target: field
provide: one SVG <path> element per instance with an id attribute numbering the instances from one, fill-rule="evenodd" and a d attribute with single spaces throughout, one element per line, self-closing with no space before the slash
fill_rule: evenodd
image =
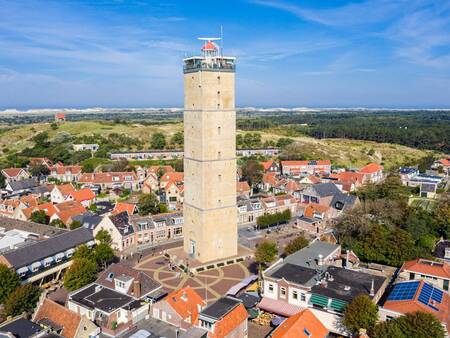
<path id="1" fill-rule="evenodd" d="M 31 138 L 39 132 L 46 131 L 52 139 L 59 133 L 68 133 L 75 136 L 98 134 L 106 136 L 112 133 L 126 134 L 131 137 L 141 139 L 145 144 L 144 149 L 150 149 L 149 143 L 152 133 L 161 132 L 165 134 L 167 141 L 176 131 L 182 131 L 183 127 L 182 123 L 153 124 L 149 125 L 139 123 L 127 124 L 110 121 L 98 121 L 88 120 L 86 121 L 67 122 L 60 125 L 57 130 L 52 129 L 50 123 L 40 123 L 12 126 L 0 125 L 0 158 L 19 151 L 33 144 Z M 320 140 L 305 136 L 290 137 L 298 143 L 298 151 L 310 158 L 323 159 L 331 159 L 333 164 L 350 168 L 360 167 L 371 161 L 382 163 L 388 169 L 397 167 L 406 162 L 417 160 L 431 153 L 431 151 L 415 149 L 395 144 L 381 143 L 342 139 L 324 139 Z M 262 141 L 275 140 L 286 136 L 276 130 L 261 131 Z M 244 133 L 242 130 L 237 133 Z"/>

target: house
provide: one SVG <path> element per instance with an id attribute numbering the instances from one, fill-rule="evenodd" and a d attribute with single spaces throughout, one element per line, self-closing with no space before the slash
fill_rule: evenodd
<path id="1" fill-rule="evenodd" d="M 114 215 L 104 216 L 101 222 L 95 227 L 94 232 L 94 238 L 100 230 L 105 230 L 111 235 L 112 241 L 111 245 L 113 249 L 121 253 L 135 252 L 137 248 L 137 244 L 135 238 L 135 234 L 134 229 L 129 222 L 129 217 L 127 211 L 122 212 Z"/>
<path id="2" fill-rule="evenodd" d="M 35 158 L 31 158 L 29 162 L 29 167 L 33 167 L 42 165 L 47 167 L 48 168 L 49 168 L 53 166 L 53 162 L 49 159 L 45 157 L 33 157 Z"/>
<path id="3" fill-rule="evenodd" d="M 74 222 L 78 222 L 82 226 L 88 229 L 92 230 L 101 222 L 102 218 L 100 215 L 88 211 L 82 214 L 78 215 L 76 215 L 71 217 L 73 223 Z"/>
<path id="4" fill-rule="evenodd" d="M 50 199 L 52 203 L 61 203 L 65 201 L 71 192 L 75 191 L 75 189 L 71 183 L 66 183 L 68 184 L 55 185 L 51 192 L 50 193 Z"/>
<path id="5" fill-rule="evenodd" d="M 61 113 L 57 113 L 54 118 L 55 122 L 60 123 L 62 123 L 66 121 L 66 117 L 65 114 Z"/>
<path id="6" fill-rule="evenodd" d="M 434 162 L 432 166 L 433 169 L 441 169 L 448 177 L 450 174 L 450 157 L 445 157 L 447 158 L 440 159 Z"/>
<path id="7" fill-rule="evenodd" d="M 314 314 L 310 309 L 304 309 L 283 321 L 274 331 L 270 333 L 269 337 L 274 338 L 308 338 L 315 337 L 326 338 L 330 332 L 328 330 L 318 318 Z"/>
<path id="8" fill-rule="evenodd" d="M 299 228 L 314 236 L 321 236 L 325 231 L 327 227 L 328 223 L 331 218 L 330 207 L 325 205 L 311 203 L 306 205 L 299 205 L 299 216 L 296 223 Z"/>
<path id="9" fill-rule="evenodd" d="M 138 191 L 140 188 L 140 184 L 136 173 L 132 172 L 99 172 L 95 173 L 86 173 L 82 174 L 78 180 L 79 184 L 99 186 L 103 190 L 110 190 L 116 188 L 128 189 L 131 191 Z"/>
<path id="10" fill-rule="evenodd" d="M 263 272 L 262 279 L 262 294 L 263 298 L 258 307 L 263 310 L 283 316 L 291 316 L 306 308 L 313 308 L 335 319 L 330 322 L 339 322 L 345 308 L 356 296 L 363 294 L 367 295 L 376 303 L 381 297 L 388 283 L 389 279 L 377 273 L 369 273 L 365 271 L 342 268 L 341 249 L 340 245 L 318 241 L 314 241 L 306 247 L 287 257 L 279 260 Z M 341 334 L 339 327 L 327 327 L 334 333 Z"/>
<path id="11" fill-rule="evenodd" d="M 262 163 L 262 164 L 264 171 L 264 172 L 275 173 L 279 174 L 281 172 L 280 163 L 276 161 L 271 159 L 269 160 Z"/>
<path id="12" fill-rule="evenodd" d="M 126 152 L 117 152 L 111 153 L 110 158 L 112 160 L 119 160 L 123 159 L 132 160 L 140 160 L 157 159 L 161 159 L 168 160 L 182 158 L 185 153 L 181 150 L 148 150 L 150 151 Z"/>
<path id="13" fill-rule="evenodd" d="M 427 198 L 436 198 L 437 184 L 435 183 L 421 183 L 420 186 L 420 197 Z"/>
<path id="14" fill-rule="evenodd" d="M 167 182 L 161 191 L 160 200 L 166 203 L 169 210 L 173 210 L 180 209 L 183 203 L 184 199 L 184 186 L 183 182 L 176 182 L 171 180 Z"/>
<path id="15" fill-rule="evenodd" d="M 67 304 L 68 309 L 82 316 L 86 316 L 91 321 L 100 327 L 102 333 L 108 336 L 117 336 L 129 330 L 146 317 L 149 313 L 151 304 L 162 298 L 167 294 L 159 283 L 155 281 L 143 271 L 136 270 L 123 263 L 110 265 L 107 270 L 103 271 L 95 282 L 84 287 L 69 294 L 69 298 Z"/>
<path id="16" fill-rule="evenodd" d="M 417 312 L 415 311 L 425 312 L 433 315 L 441 322 L 448 334 L 450 329 L 450 298 L 449 294 L 431 283 L 422 280 L 420 281 L 408 281 L 396 283 L 383 305 L 379 309 L 380 320 L 384 321 L 399 317 L 407 313 Z"/>
<path id="17" fill-rule="evenodd" d="M 450 240 L 445 240 L 441 239 L 436 245 L 434 251 L 434 257 L 435 257 L 440 260 L 450 263 Z"/>
<path id="18" fill-rule="evenodd" d="M 365 166 L 359 170 L 359 174 L 360 173 L 364 174 L 365 178 L 364 177 L 365 182 L 370 183 L 376 184 L 381 182 L 383 179 L 383 168 L 382 166 L 375 163 L 370 163 Z"/>
<path id="19" fill-rule="evenodd" d="M 89 248 L 96 244 L 91 231 L 85 228 L 79 228 L 75 230 L 64 232 L 44 240 L 37 241 L 34 243 L 0 255 L 0 263 L 4 264 L 18 274 L 23 283 L 38 283 L 41 281 L 48 281 L 57 280 L 61 277 L 61 272 L 71 265 L 71 258 L 77 247 L 82 244 L 86 244 Z"/>
<path id="20" fill-rule="evenodd" d="M 80 177 L 82 173 L 82 167 L 78 165 L 65 166 L 59 163 L 50 168 L 50 172 L 49 177 L 58 181 L 63 182 L 77 182 Z"/>
<path id="21" fill-rule="evenodd" d="M 225 296 L 220 298 L 215 302 L 209 305 L 200 312 L 197 326 L 207 331 L 207 338 L 248 338 L 248 328 L 247 323 L 248 313 L 241 300 L 230 296 Z"/>
<path id="22" fill-rule="evenodd" d="M 1 170 L 1 172 L 5 179 L 5 183 L 7 184 L 10 182 L 14 181 L 18 181 L 30 178 L 30 173 L 26 170 L 22 168 L 6 168 Z"/>
<path id="23" fill-rule="evenodd" d="M 120 202 L 116 202 L 116 203 L 113 210 L 112 210 L 111 214 L 115 215 L 120 213 L 125 212 L 130 216 L 138 212 L 137 205 L 133 203 Z"/>
<path id="24" fill-rule="evenodd" d="M 83 151 L 87 150 L 92 152 L 96 152 L 99 148 L 99 145 L 97 144 L 73 144 L 73 150 L 76 151 Z"/>
<path id="25" fill-rule="evenodd" d="M 258 198 L 254 197 L 253 198 L 249 198 L 245 196 L 237 197 L 237 209 L 238 225 L 255 225 L 258 217 L 263 216 L 265 212 L 262 201 Z"/>
<path id="26" fill-rule="evenodd" d="M 73 217 L 83 214 L 87 211 L 85 207 L 79 202 L 75 200 L 69 200 L 64 202 L 56 204 L 54 206 L 56 213 L 50 216 L 50 222 L 57 219 L 61 220 L 67 227 L 73 222 Z"/>
<path id="27" fill-rule="evenodd" d="M 0 324 L 0 336 L 3 338 L 36 338 L 44 336 L 46 333 L 41 326 L 27 319 L 23 316 L 19 316 L 17 317 L 6 321 Z"/>
<path id="28" fill-rule="evenodd" d="M 408 185 L 409 180 L 416 176 L 420 173 L 418 169 L 417 168 L 409 167 L 400 167 L 399 170 L 399 175 L 403 185 Z"/>
<path id="29" fill-rule="evenodd" d="M 92 205 L 95 201 L 96 196 L 94 192 L 89 188 L 81 188 L 83 189 L 73 191 L 68 194 L 66 198 L 66 201 L 76 201 L 80 203 L 85 207 L 88 207 Z"/>
<path id="30" fill-rule="evenodd" d="M 347 171 L 337 173 L 328 175 L 329 178 L 338 181 L 336 182 L 341 182 L 342 185 L 349 185 L 349 189 L 344 189 L 349 192 L 353 191 L 359 188 L 366 183 L 367 176 L 363 173 L 359 172 Z"/>
<path id="31" fill-rule="evenodd" d="M 405 262 L 400 269 L 399 275 L 398 279 L 402 281 L 407 280 L 424 280 L 448 292 L 449 292 L 450 274 L 450 263 L 446 262 L 438 262 L 420 258 L 414 260 Z"/>
<path id="32" fill-rule="evenodd" d="M 31 192 L 39 186 L 37 179 L 33 178 L 26 178 L 16 181 L 11 181 L 6 184 L 5 190 L 11 195 L 18 195 L 25 194 Z"/>
<path id="33" fill-rule="evenodd" d="M 275 173 L 269 172 L 271 173 L 266 173 L 263 175 L 262 184 L 261 190 L 265 192 L 269 192 L 274 190 L 274 189 L 277 185 L 278 181 L 277 174 Z"/>
<path id="34" fill-rule="evenodd" d="M 0 200 L 0 216 L 13 218 L 15 214 L 16 210 L 16 209 L 21 207 L 24 208 L 25 206 L 17 199 L 6 199 L 4 200 Z"/>
<path id="35" fill-rule="evenodd" d="M 188 330 L 191 326 L 198 326 L 198 321 L 200 313 L 206 305 L 206 303 L 196 291 L 191 286 L 186 286 L 186 287 L 176 290 L 168 294 L 167 297 L 153 305 L 152 312 L 153 319 L 155 318 L 179 328 L 184 331 Z"/>
<path id="36" fill-rule="evenodd" d="M 273 157 L 278 155 L 280 151 L 278 148 L 242 148 L 240 149 L 236 149 L 236 155 L 240 157 L 245 157 L 261 155 L 262 156 Z"/>
<path id="37" fill-rule="evenodd" d="M 236 183 L 236 192 L 237 196 L 241 196 L 242 195 L 248 197 L 250 197 L 251 193 L 251 189 L 247 181 L 239 182 L 238 180 Z"/>
<path id="38" fill-rule="evenodd" d="M 309 185 L 320 183 L 321 183 L 321 179 L 318 177 L 314 175 L 310 175 L 302 177 L 299 181 L 300 184 Z"/>
<path id="39" fill-rule="evenodd" d="M 331 160 L 303 160 L 301 161 L 281 161 L 282 175 L 298 176 L 313 175 L 317 173 L 326 174 L 331 174 Z"/>
<path id="40" fill-rule="evenodd" d="M 37 309 L 33 316 L 33 321 L 51 333 L 67 338 L 85 338 L 96 337 L 100 333 L 100 329 L 86 317 L 72 311 L 50 299 L 45 298 L 37 305 Z"/>
<path id="41" fill-rule="evenodd" d="M 135 241 L 140 249 L 153 246 L 174 240 L 180 240 L 183 236 L 183 229 L 184 219 L 182 213 L 168 213 L 166 214 L 152 215 L 144 216 L 134 215 L 129 218 L 129 224 L 133 227 L 135 235 Z"/>

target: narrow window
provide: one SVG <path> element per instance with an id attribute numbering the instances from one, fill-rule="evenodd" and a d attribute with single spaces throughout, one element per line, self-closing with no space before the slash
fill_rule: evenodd
<path id="1" fill-rule="evenodd" d="M 222 134 L 221 133 L 221 126 L 218 126 L 217 129 L 218 135 Z"/>

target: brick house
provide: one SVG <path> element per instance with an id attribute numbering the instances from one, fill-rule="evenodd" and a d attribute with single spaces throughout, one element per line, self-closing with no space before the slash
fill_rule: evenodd
<path id="1" fill-rule="evenodd" d="M 281 161 L 282 175 L 299 176 L 312 175 L 317 173 L 326 174 L 331 174 L 331 160 L 302 160 L 300 161 Z"/>

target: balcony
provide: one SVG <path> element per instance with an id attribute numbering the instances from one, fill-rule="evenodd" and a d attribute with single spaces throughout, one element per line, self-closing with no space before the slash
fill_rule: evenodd
<path id="1" fill-rule="evenodd" d="M 188 58 L 184 60 L 184 65 L 183 70 L 185 74 L 200 71 L 207 71 L 228 72 L 235 72 L 235 59 L 231 58 L 219 57 L 208 60 L 202 57 L 194 57 L 192 58 Z"/>

